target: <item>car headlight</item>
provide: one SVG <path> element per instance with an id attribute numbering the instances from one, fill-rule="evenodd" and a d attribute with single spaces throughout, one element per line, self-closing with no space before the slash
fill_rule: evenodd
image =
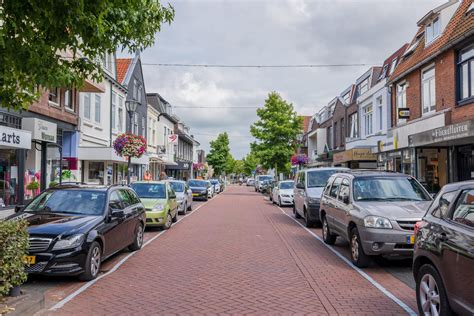
<path id="1" fill-rule="evenodd" d="M 207 192 L 207 190 L 203 190 L 202 192 L 201 190 L 201 194 L 206 194 Z"/>
<path id="2" fill-rule="evenodd" d="M 312 204 L 318 204 L 320 203 L 320 199 L 316 198 L 308 197 L 308 202 Z"/>
<path id="3" fill-rule="evenodd" d="M 375 228 L 392 229 L 392 226 L 390 220 L 386 218 L 377 216 L 368 216 L 364 218 L 364 223 L 365 227 Z"/>
<path id="4" fill-rule="evenodd" d="M 283 194 L 280 196 L 289 198 L 290 196 L 291 195 Z"/>
<path id="5" fill-rule="evenodd" d="M 53 248 L 53 250 L 60 250 L 64 249 L 75 248 L 79 246 L 83 243 L 85 236 L 84 234 L 78 234 L 76 235 L 70 236 L 64 239 L 61 239 L 56 242 Z"/>
<path id="6" fill-rule="evenodd" d="M 157 204 L 159 205 L 155 205 L 152 210 L 152 212 L 159 212 L 164 210 L 164 205 L 162 204 Z"/>

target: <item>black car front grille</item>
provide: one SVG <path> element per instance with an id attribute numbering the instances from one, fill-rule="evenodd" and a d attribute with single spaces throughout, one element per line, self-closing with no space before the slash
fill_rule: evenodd
<path id="1" fill-rule="evenodd" d="M 26 273 L 38 273 L 43 271 L 46 266 L 47 263 L 45 262 L 40 262 L 35 264 L 34 264 L 25 268 Z"/>
<path id="2" fill-rule="evenodd" d="M 413 250 L 414 246 L 413 244 L 395 244 L 394 249 L 397 250 L 397 249 L 400 250 Z"/>
<path id="3" fill-rule="evenodd" d="M 51 243 L 52 239 L 48 238 L 42 238 L 34 237 L 30 237 L 29 240 L 29 252 L 37 252 L 46 251 L 49 247 Z"/>
<path id="4" fill-rule="evenodd" d="M 397 222 L 401 229 L 409 231 L 414 231 L 415 225 L 417 221 L 397 221 Z"/>

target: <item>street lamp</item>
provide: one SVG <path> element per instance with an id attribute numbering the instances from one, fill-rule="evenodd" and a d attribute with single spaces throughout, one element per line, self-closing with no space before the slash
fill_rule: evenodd
<path id="1" fill-rule="evenodd" d="M 139 104 L 139 102 L 134 99 L 129 100 L 125 101 L 125 104 L 126 110 L 129 116 L 129 125 L 128 132 L 132 134 L 132 120 L 137 108 Z M 127 183 L 129 186 L 130 182 L 130 177 L 131 161 L 131 157 L 128 157 L 128 161 L 127 178 Z"/>

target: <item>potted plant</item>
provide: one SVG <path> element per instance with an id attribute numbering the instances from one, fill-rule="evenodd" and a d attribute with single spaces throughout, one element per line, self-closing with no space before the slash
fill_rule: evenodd
<path id="1" fill-rule="evenodd" d="M 302 168 L 300 167 L 308 162 L 308 158 L 306 154 L 294 154 L 291 158 L 291 163 L 294 167 L 296 165 L 300 168 Z"/>
<path id="2" fill-rule="evenodd" d="M 37 194 L 35 194 L 37 190 L 38 190 L 40 186 L 38 182 L 37 181 L 33 181 L 28 184 L 27 183 L 26 189 L 31 191 L 32 195 L 34 196 Z"/>

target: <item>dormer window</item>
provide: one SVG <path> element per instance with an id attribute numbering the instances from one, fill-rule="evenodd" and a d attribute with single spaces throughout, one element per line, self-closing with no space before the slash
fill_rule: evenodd
<path id="1" fill-rule="evenodd" d="M 365 79 L 358 85 L 359 95 L 361 95 L 367 91 L 369 90 L 369 77 L 368 77 Z"/>
<path id="2" fill-rule="evenodd" d="M 350 91 L 348 92 L 344 95 L 343 94 L 343 99 L 345 104 L 349 104 L 350 102 Z"/>
<path id="3" fill-rule="evenodd" d="M 430 43 L 435 39 L 441 34 L 441 28 L 440 21 L 439 17 L 434 18 L 430 23 L 426 24 L 425 29 L 425 40 L 426 44 Z"/>
<path id="4" fill-rule="evenodd" d="M 391 65 L 390 70 L 388 74 L 389 75 L 393 73 L 397 64 L 398 60 L 396 57 L 392 62 Z"/>

